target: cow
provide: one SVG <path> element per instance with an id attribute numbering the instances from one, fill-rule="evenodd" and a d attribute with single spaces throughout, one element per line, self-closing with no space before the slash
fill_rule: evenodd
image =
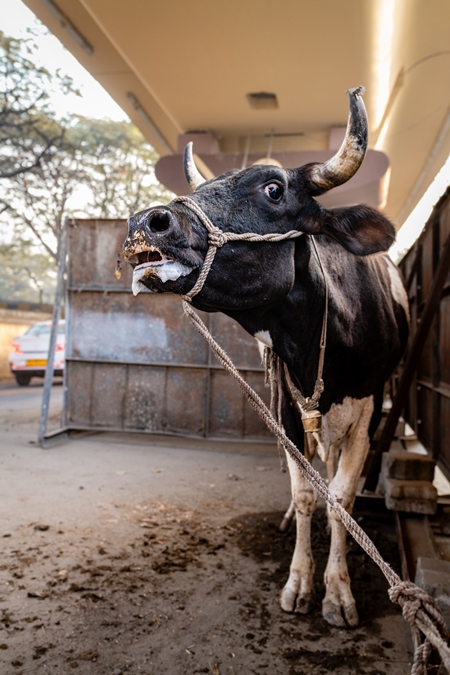
<path id="1" fill-rule="evenodd" d="M 291 170 L 268 164 L 258 164 L 205 181 L 194 163 L 191 144 L 186 148 L 184 162 L 186 177 L 193 191 L 188 198 L 176 198 L 167 205 L 148 208 L 131 217 L 122 255 L 133 267 L 133 292 L 172 292 L 186 297 L 196 284 L 196 294 L 188 298 L 195 308 L 208 312 L 220 311 L 236 320 L 278 359 L 280 379 L 278 409 L 284 431 L 310 461 L 316 453 L 325 461 L 330 490 L 344 508 L 351 512 L 370 441 L 380 421 L 384 386 L 403 353 L 408 334 L 408 301 L 399 273 L 385 253 L 395 238 L 395 229 L 389 220 L 375 209 L 363 205 L 326 209 L 314 198 L 350 179 L 361 165 L 368 145 L 368 123 L 360 88 L 348 90 L 350 109 L 345 138 L 338 152 L 325 163 L 310 163 Z M 287 612 L 310 613 L 314 600 L 313 578 L 314 564 L 310 540 L 311 519 L 317 502 L 313 489 L 303 477 L 296 463 L 287 455 L 296 521 L 296 542 L 289 575 L 281 594 L 281 608 Z M 336 514 L 329 508 L 330 552 L 324 577 L 325 591 L 321 609 L 324 619 L 333 626 L 357 626 L 359 617 L 351 590 L 346 558 L 346 530 Z M 286 235 L 279 241 L 224 240 L 214 244 L 216 255 L 201 288 L 197 284 L 211 241 L 205 223 L 228 236 L 249 233 Z M 315 420 L 306 409 L 313 400 Z"/>

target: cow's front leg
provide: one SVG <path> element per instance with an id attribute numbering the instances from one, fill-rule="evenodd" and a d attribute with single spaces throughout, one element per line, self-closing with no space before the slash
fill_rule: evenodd
<path id="1" fill-rule="evenodd" d="M 289 578 L 281 594 L 281 608 L 286 611 L 305 614 L 312 610 L 314 593 L 313 587 L 314 563 L 311 547 L 311 520 L 316 504 L 316 497 L 315 492 L 309 483 L 302 476 L 295 462 L 287 454 L 287 460 L 291 483 L 292 498 L 295 506 L 296 522 L 296 545 L 290 568 Z M 309 461 L 314 457 L 315 448 L 314 439 L 305 444 L 305 455 Z"/>
<path id="2" fill-rule="evenodd" d="M 325 620 L 331 625 L 341 627 L 346 625 L 357 626 L 359 619 L 354 598 L 351 590 L 346 558 L 346 528 L 332 511 L 329 515 L 331 527 L 331 542 L 330 553 L 324 577 L 326 589 L 326 594 L 322 604 L 322 613 Z"/>
<path id="3" fill-rule="evenodd" d="M 326 593 L 322 606 L 323 616 L 327 622 L 334 626 L 357 625 L 359 620 L 355 602 L 351 591 L 346 556 L 346 530 L 339 517 L 333 510 L 329 509 L 329 521 L 331 529 L 331 537 L 330 552 L 324 578 L 326 589 Z M 357 421 L 352 423 L 342 442 L 342 448 L 336 473 L 329 485 L 330 492 L 335 495 L 342 507 L 351 513 L 355 498 L 359 479 L 362 471 L 369 447 L 368 429 L 373 409 L 373 402 L 371 397 L 362 401 L 355 401 L 356 412 L 360 407 L 360 413 Z M 333 461 L 333 452 L 329 460 Z"/>

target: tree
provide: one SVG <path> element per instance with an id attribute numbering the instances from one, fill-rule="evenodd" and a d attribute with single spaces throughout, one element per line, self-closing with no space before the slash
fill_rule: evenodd
<path id="1" fill-rule="evenodd" d="M 0 72 L 6 84 L 0 103 L 0 179 L 0 239 L 4 248 L 0 251 L 0 262 L 10 255 L 10 263 L 3 267 L 6 271 L 0 279 L 0 297 L 18 281 L 6 281 L 5 274 L 14 276 L 18 259 L 17 250 L 26 251 L 28 265 L 29 289 L 46 286 L 45 261 L 53 269 L 58 258 L 58 247 L 65 216 L 76 217 L 126 218 L 132 213 L 156 203 L 168 202 L 173 196 L 157 183 L 153 167 L 158 156 L 131 122 L 118 122 L 73 116 L 58 120 L 52 113 L 45 86 L 49 73 L 33 64 L 32 60 L 23 55 L 28 43 L 0 35 L 0 48 L 5 54 L 6 64 L 0 65 Z M 57 85 L 68 93 L 74 91 L 70 78 L 57 74 Z M 22 263 L 20 276 L 26 278 L 26 266 Z"/>
<path id="2" fill-rule="evenodd" d="M 172 195 L 156 182 L 153 167 L 157 156 L 134 125 L 129 122 L 114 122 L 110 120 L 94 120 L 78 117 L 73 117 L 60 123 L 65 133 L 55 149 L 46 153 L 32 170 L 12 176 L 0 193 L 0 224 L 3 223 L 4 231 L 13 229 L 15 237 L 28 239 L 31 235 L 37 247 L 45 252 L 56 261 L 59 241 L 64 217 L 126 218 L 133 213 L 155 203 L 168 202 Z"/>
<path id="3" fill-rule="evenodd" d="M 31 170 L 39 165 L 41 160 L 62 137 L 63 131 L 51 113 L 48 90 L 51 79 L 50 73 L 45 69 L 37 66 L 24 54 L 32 55 L 31 41 L 19 40 L 6 36 L 0 30 L 0 178 L 10 178 Z M 57 75 L 58 83 L 64 91 L 75 91 L 70 78 Z"/>
<path id="4" fill-rule="evenodd" d="M 52 260 L 44 253 L 36 252 L 33 246 L 26 242 L 20 242 L 20 246 L 16 243 L 0 244 L 0 297 L 4 300 L 12 300 L 45 303 L 53 302 L 56 274 Z"/>
<path id="5" fill-rule="evenodd" d="M 125 218 L 139 210 L 157 203 L 168 203 L 174 196 L 157 182 L 153 169 L 158 156 L 136 127 L 129 122 L 115 122 L 105 119 L 95 120 L 78 117 L 68 136 L 72 144 L 83 151 L 84 181 L 90 192 L 90 197 L 86 206 L 90 214 L 103 218 Z"/>
<path id="6" fill-rule="evenodd" d="M 82 173 L 81 158 L 77 157 L 79 153 L 68 142 L 59 142 L 58 152 L 48 152 L 39 160 L 39 165 L 28 171 L 16 174 L 5 183 L 0 193 L 0 205 L 2 209 L 0 221 L 3 225 L 4 238 L 8 241 L 19 241 L 29 244 L 33 243 L 36 251 L 44 251 L 55 263 L 58 257 L 58 249 L 64 215 L 71 215 L 67 207 L 68 201 L 78 184 L 78 173 Z"/>

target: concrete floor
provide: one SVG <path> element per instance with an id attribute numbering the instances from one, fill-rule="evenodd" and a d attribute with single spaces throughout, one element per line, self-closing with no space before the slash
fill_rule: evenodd
<path id="1" fill-rule="evenodd" d="M 58 532 L 71 533 L 70 547 L 82 532 L 79 554 L 70 549 L 73 575 L 77 574 L 87 554 L 91 564 L 96 555 L 85 550 L 93 542 L 108 541 L 109 548 L 131 545 L 146 523 L 168 530 L 186 521 L 222 536 L 237 519 L 260 518 L 283 511 L 290 502 L 288 476 L 280 472 L 276 447 L 269 445 L 226 443 L 136 435 L 98 434 L 65 440 L 44 450 L 36 445 L 42 384 L 20 389 L 12 384 L 0 384 L 0 492 L 1 510 L 0 537 L 9 546 L 12 561 L 31 538 L 46 537 L 45 544 L 56 551 Z M 207 672 L 218 673 L 318 673 L 401 675 L 409 673 L 408 630 L 399 612 L 394 608 L 370 617 L 371 611 L 365 611 L 361 627 L 350 632 L 326 627 L 318 610 L 312 623 L 299 618 L 279 611 L 276 594 L 280 564 L 267 551 L 267 564 L 257 565 L 228 543 L 221 563 L 219 543 L 214 550 L 215 572 L 210 572 L 211 555 L 202 559 L 203 570 L 216 579 L 216 591 L 206 591 L 204 607 L 198 598 L 195 612 L 184 590 L 190 574 L 199 593 L 205 580 L 189 567 L 184 577 L 177 571 L 165 578 L 161 598 L 170 584 L 184 597 L 183 607 L 198 632 L 189 638 L 198 645 L 200 632 L 205 646 L 176 651 L 177 645 L 165 648 L 161 636 L 151 650 L 152 634 L 144 641 L 136 635 L 114 653 L 113 643 L 109 640 L 107 656 L 97 647 L 95 665 L 78 655 L 77 660 L 57 646 L 65 632 L 60 630 L 65 614 L 55 616 L 70 595 L 58 595 L 58 608 L 46 595 L 48 618 L 44 632 L 53 638 L 43 646 L 35 643 L 37 632 L 31 634 L 27 618 L 37 611 L 32 591 L 39 576 L 65 575 L 69 563 L 57 571 L 49 569 L 51 554 L 38 556 L 35 569 L 22 566 L 20 585 L 6 562 L 0 568 L 0 609 L 6 613 L 9 599 L 17 614 L 16 622 L 23 621 L 23 630 L 14 633 L 13 624 L 0 625 L 0 662 L 6 665 L 8 673 L 72 672 L 64 668 L 76 667 L 78 673 L 181 673 Z M 237 597 L 253 596 L 261 567 L 270 578 L 266 583 L 267 594 L 256 602 L 270 605 L 271 623 L 266 621 L 260 642 L 266 648 L 255 649 L 247 646 L 262 625 L 254 626 L 249 602 L 240 601 L 235 618 L 229 605 Z M 62 400 L 62 386 L 52 388 L 51 424 L 56 427 Z M 75 614 L 70 615 L 73 653 L 88 639 L 74 630 Z M 167 623 L 167 630 L 185 630 L 175 615 Z M 232 630 L 240 648 L 228 645 L 226 655 L 224 645 L 232 639 L 226 630 Z M 131 610 L 121 609 L 124 641 L 128 630 L 125 615 Z M 86 625 L 89 607 L 76 605 Z M 387 524 L 380 523 L 378 530 L 395 539 Z M 239 577 L 242 581 L 238 592 L 228 592 Z M 205 637 L 212 623 L 219 637 Z M 290 640 L 288 650 L 279 651 L 282 640 Z M 222 610 L 227 626 L 216 620 Z M 171 521 L 160 521 L 168 513 L 175 514 Z M 154 608 L 161 585 L 155 585 Z M 246 606 L 250 615 L 244 622 L 242 611 Z M 203 615 L 203 624 L 195 623 L 193 617 Z M 211 593 L 217 605 L 206 602 Z M 118 611 L 112 601 L 110 615 Z M 243 637 L 237 635 L 242 620 Z M 330 654 L 336 654 L 337 662 L 330 661 Z M 58 555 L 69 555 L 60 547 Z M 226 567 L 229 577 L 222 579 Z M 183 658 L 192 659 L 184 666 Z M 161 529 L 154 532 L 157 540 Z"/>

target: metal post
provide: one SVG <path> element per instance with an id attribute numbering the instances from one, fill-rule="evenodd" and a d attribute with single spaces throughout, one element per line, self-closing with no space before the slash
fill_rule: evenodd
<path id="1" fill-rule="evenodd" d="M 61 307 L 64 294 L 67 242 L 68 218 L 66 217 L 63 222 L 58 250 L 58 264 L 57 285 L 55 295 L 52 322 L 52 328 L 50 338 L 48 355 L 44 381 L 38 437 L 38 444 L 43 446 L 47 428 L 50 398 L 53 378 L 54 355 L 59 322 L 61 313 Z"/>

